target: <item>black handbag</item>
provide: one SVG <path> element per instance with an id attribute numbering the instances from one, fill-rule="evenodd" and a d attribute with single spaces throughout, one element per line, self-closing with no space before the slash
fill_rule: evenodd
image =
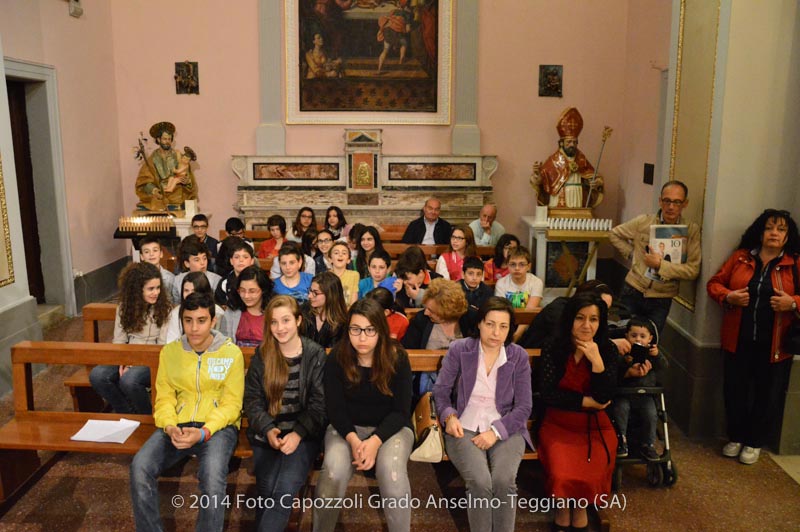
<path id="1" fill-rule="evenodd" d="M 800 320 L 797 320 L 796 311 L 793 314 L 793 319 L 782 340 L 781 350 L 792 355 L 800 355 Z M 798 270 L 796 260 L 792 264 L 793 279 L 794 281 L 795 294 L 799 294 L 798 285 Z"/>

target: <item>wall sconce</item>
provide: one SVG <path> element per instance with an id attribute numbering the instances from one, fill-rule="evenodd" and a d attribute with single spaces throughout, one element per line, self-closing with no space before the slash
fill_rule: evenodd
<path id="1" fill-rule="evenodd" d="M 80 0 L 69 0 L 69 15 L 76 18 L 80 18 L 83 14 L 83 9 L 81 5 Z"/>

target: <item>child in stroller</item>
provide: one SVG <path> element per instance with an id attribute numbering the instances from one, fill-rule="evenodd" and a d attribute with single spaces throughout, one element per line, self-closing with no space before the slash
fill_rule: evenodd
<path id="1" fill-rule="evenodd" d="M 657 387 L 656 372 L 664 367 L 665 359 L 659 352 L 657 344 L 654 340 L 656 336 L 654 324 L 649 320 L 633 317 L 628 322 L 626 329 L 626 337 L 632 347 L 631 352 L 620 359 L 620 387 L 627 388 Z M 629 455 L 628 440 L 628 424 L 631 410 L 638 414 L 640 429 L 635 439 L 638 441 L 637 449 L 641 457 L 650 462 L 658 462 L 661 458 L 655 447 L 658 414 L 654 395 L 646 393 L 625 394 L 615 397 L 610 407 L 610 414 L 618 433 L 618 441 L 617 458 L 623 458 Z"/>

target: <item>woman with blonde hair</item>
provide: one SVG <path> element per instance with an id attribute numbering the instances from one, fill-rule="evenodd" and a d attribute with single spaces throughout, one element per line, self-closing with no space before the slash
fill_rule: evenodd
<path id="1" fill-rule="evenodd" d="M 477 312 L 469 307 L 463 291 L 457 282 L 440 278 L 432 280 L 422 298 L 423 312 L 418 312 L 410 322 L 408 330 L 402 340 L 402 345 L 408 349 L 448 349 L 452 341 L 470 336 L 475 330 Z M 433 389 L 437 374 L 433 372 L 419 374 L 417 386 L 415 378 L 415 392 L 420 396 Z"/>
<path id="2" fill-rule="evenodd" d="M 323 372 L 326 356 L 323 348 L 311 340 L 300 335 L 300 327 L 303 320 L 296 299 L 283 295 L 272 298 L 265 310 L 263 342 L 257 349 L 246 374 L 243 407 L 249 422 L 248 435 L 253 449 L 258 496 L 263 500 L 257 520 L 259 531 L 283 531 L 289 519 L 291 507 L 284 502 L 290 500 L 302 487 L 315 458 L 319 452 L 326 421 L 323 382 Z"/>

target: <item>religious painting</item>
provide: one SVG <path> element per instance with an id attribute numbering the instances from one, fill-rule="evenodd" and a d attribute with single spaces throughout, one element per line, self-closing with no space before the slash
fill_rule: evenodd
<path id="1" fill-rule="evenodd" d="M 349 159 L 350 177 L 350 188 L 361 190 L 371 190 L 377 187 L 376 154 L 368 152 L 356 152 L 348 155 Z"/>
<path id="2" fill-rule="evenodd" d="M 281 163 L 253 163 L 253 177 L 254 181 L 263 181 L 293 179 L 300 179 L 326 181 L 339 181 L 339 169 L 338 164 L 332 163 L 295 163 L 283 162 Z"/>
<path id="3" fill-rule="evenodd" d="M 563 65 L 539 65 L 539 97 L 562 97 L 563 69 Z"/>
<path id="4" fill-rule="evenodd" d="M 477 173 L 476 163 L 435 163 L 427 162 L 425 163 L 389 163 L 389 180 L 413 180 L 436 181 L 475 181 Z"/>
<path id="5" fill-rule="evenodd" d="M 287 51 L 287 124 L 317 123 L 343 124 L 352 123 L 373 124 L 390 123 L 429 124 L 449 124 L 452 8 L 450 0 L 285 0 Z"/>
<path id="6" fill-rule="evenodd" d="M 15 282 L 12 254 L 10 232 L 5 191 L 4 180 L 2 169 L 2 157 L 0 154 L 0 287 L 9 285 Z"/>
<path id="7" fill-rule="evenodd" d="M 199 76 L 198 63 L 188 61 L 176 62 L 174 78 L 176 86 L 176 94 L 199 94 Z"/>
<path id="8" fill-rule="evenodd" d="M 547 242 L 546 271 L 545 286 L 549 288 L 565 288 L 571 285 L 577 286 L 580 275 L 589 258 L 590 242 Z"/>

